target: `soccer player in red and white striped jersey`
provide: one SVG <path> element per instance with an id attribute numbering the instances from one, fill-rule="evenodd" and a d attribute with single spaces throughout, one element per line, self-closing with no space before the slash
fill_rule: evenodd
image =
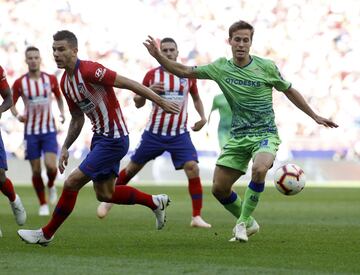
<path id="1" fill-rule="evenodd" d="M 200 120 L 191 129 L 198 132 L 206 122 L 203 105 L 199 95 L 196 83 L 196 79 L 184 78 L 180 78 L 168 72 L 162 67 L 158 67 L 149 71 L 144 77 L 143 84 L 150 88 L 164 98 L 176 102 L 181 106 L 181 110 L 179 114 L 167 114 L 158 104 L 153 103 L 151 114 L 140 142 L 131 158 L 129 164 L 120 173 L 117 182 L 118 185 L 126 185 L 144 166 L 149 161 L 161 155 L 166 151 L 170 153 L 176 171 L 183 168 L 188 179 L 188 188 L 192 203 L 192 217 L 190 225 L 193 227 L 210 228 L 211 226 L 202 219 L 201 214 L 203 192 L 199 172 L 197 152 L 191 140 L 187 127 L 187 122 L 188 116 L 187 109 L 189 95 L 193 100 L 195 108 L 200 116 Z M 171 38 L 163 38 L 160 43 L 160 50 L 168 59 L 176 61 L 178 54 L 178 49 L 175 40 Z M 98 207 L 97 214 L 99 218 L 105 217 L 113 205 L 103 202 Z M 146 98 L 136 95 L 134 99 L 138 108 L 144 106 Z"/>
<path id="2" fill-rule="evenodd" d="M 57 230 L 73 210 L 79 190 L 92 179 L 94 185 L 94 189 L 98 200 L 119 204 L 140 204 L 148 207 L 154 212 L 156 219 L 156 228 L 161 229 L 165 222 L 165 209 L 169 202 L 168 196 L 164 194 L 152 196 L 129 186 L 115 186 L 115 179 L 118 174 L 121 159 L 126 155 L 129 145 L 128 131 L 118 102 L 114 92 L 113 87 L 128 89 L 142 96 L 155 102 L 169 113 L 179 113 L 179 107 L 176 103 L 165 100 L 148 88 L 134 81 L 124 77 L 96 62 L 78 60 L 78 49 L 76 37 L 71 31 L 58 31 L 53 37 L 53 54 L 58 67 L 65 69 L 61 82 L 61 88 L 69 106 L 71 117 L 70 124 L 66 139 L 62 147 L 59 162 L 59 169 L 62 174 L 68 162 L 69 155 L 68 150 L 78 136 L 84 124 L 84 114 L 91 120 L 93 133 L 90 152 L 77 169 L 72 172 L 65 181 L 63 191 L 49 223 L 45 226 L 38 230 L 19 230 L 18 233 L 21 238 L 28 243 L 46 246 L 52 239 Z"/>
<path id="3" fill-rule="evenodd" d="M 47 73 L 40 70 L 41 62 L 40 52 L 38 48 L 31 46 L 25 50 L 25 60 L 28 67 L 28 72 L 17 79 L 12 86 L 14 106 L 11 109 L 13 115 L 17 117 L 20 122 L 24 123 L 24 137 L 26 146 L 25 151 L 25 159 L 30 161 L 32 173 L 32 182 L 40 204 L 39 215 L 44 216 L 49 215 L 49 208 L 45 194 L 45 188 L 41 174 L 41 155 L 44 154 L 44 162 L 48 179 L 47 185 L 49 193 L 49 200 L 52 204 L 56 203 L 57 198 L 56 189 L 54 183 L 57 173 L 56 159 L 58 150 L 56 125 L 52 110 L 52 101 L 55 96 L 60 113 L 60 122 L 64 123 L 64 107 L 56 76 Z M 15 106 L 20 96 L 25 106 L 25 113 L 21 116 Z"/>
<path id="4" fill-rule="evenodd" d="M 0 190 L 8 199 L 18 225 L 23 225 L 26 220 L 26 213 L 19 196 L 15 192 L 14 187 L 10 179 L 6 177 L 7 163 L 6 154 L 2 138 L 0 132 Z M 2 104 L 0 106 L 0 119 L 2 114 L 12 106 L 12 100 L 11 91 L 7 81 L 5 72 L 0 65 L 0 94 L 3 100 Z M 0 229 L 0 237 L 2 237 L 2 233 Z"/>

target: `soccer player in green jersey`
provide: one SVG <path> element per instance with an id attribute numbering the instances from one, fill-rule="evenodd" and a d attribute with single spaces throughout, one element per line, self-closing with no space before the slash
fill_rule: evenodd
<path id="1" fill-rule="evenodd" d="M 220 117 L 219 123 L 218 126 L 218 140 L 220 148 L 221 149 L 222 149 L 230 137 L 230 133 L 232 117 L 232 112 L 230 106 L 227 101 L 224 95 L 225 94 L 219 94 L 214 97 L 211 110 L 208 119 L 208 124 L 210 121 L 211 113 L 216 110 L 218 110 Z"/>
<path id="2" fill-rule="evenodd" d="M 297 107 L 319 124 L 331 128 L 339 126 L 330 120 L 317 115 L 305 101 L 300 93 L 288 81 L 284 80 L 273 61 L 250 55 L 250 48 L 252 44 L 254 29 L 250 24 L 244 21 L 239 21 L 232 24 L 229 29 L 229 36 L 228 40 L 232 51 L 232 59 L 220 58 L 208 65 L 195 67 L 186 66 L 166 58 L 159 50 L 155 40 L 150 35 L 144 43 L 150 54 L 164 67 L 169 71 L 180 77 L 188 78 L 209 79 L 216 81 L 230 105 L 233 114 L 232 121 L 231 137 L 225 146 L 217 161 L 214 173 L 212 191 L 214 195 L 224 207 L 236 217 L 237 221 L 233 231 L 235 237 L 231 239 L 247 243 L 248 237 L 259 231 L 259 226 L 253 217 L 251 216 L 258 203 L 260 196 L 264 189 L 265 176 L 273 164 L 280 141 L 275 123 L 272 99 L 273 88 L 281 92 Z M 243 202 L 232 189 L 233 185 L 240 176 L 244 175 L 247 170 L 248 164 L 252 158 L 253 162 L 251 173 L 251 180 L 245 192 Z"/>

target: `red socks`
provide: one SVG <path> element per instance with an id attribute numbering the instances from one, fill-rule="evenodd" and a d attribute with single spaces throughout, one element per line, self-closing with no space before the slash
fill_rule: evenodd
<path id="1" fill-rule="evenodd" d="M 53 171 L 55 172 L 47 172 L 48 180 L 47 187 L 50 188 L 54 186 L 54 182 L 56 178 L 57 174 L 57 170 Z"/>
<path id="2" fill-rule="evenodd" d="M 47 225 L 42 228 L 45 238 L 49 239 L 54 235 L 56 231 L 60 226 L 72 212 L 75 205 L 78 193 L 78 191 L 73 191 L 65 189 L 63 189 L 62 193 L 58 202 L 54 210 L 52 217 L 50 221 Z"/>
<path id="3" fill-rule="evenodd" d="M 40 203 L 40 205 L 46 204 L 47 203 L 45 197 L 45 187 L 41 176 L 32 176 L 32 180 L 33 186 L 34 188 Z"/>
<path id="4" fill-rule="evenodd" d="M 199 177 L 195 178 L 189 179 L 188 189 L 192 200 L 192 206 L 193 210 L 192 215 L 193 217 L 198 216 L 201 214 L 202 202 L 202 188 L 201 181 Z"/>
<path id="5" fill-rule="evenodd" d="M 115 185 L 126 185 L 130 180 L 130 178 L 127 178 L 126 171 L 125 167 L 124 169 L 121 170 L 119 174 L 117 179 L 116 180 Z"/>
<path id="6" fill-rule="evenodd" d="M 115 191 L 110 202 L 116 204 L 122 204 L 129 205 L 138 204 L 146 206 L 154 210 L 158 207 L 154 203 L 152 197 L 153 196 L 148 194 L 140 191 L 132 187 L 124 185 L 118 185 L 116 186 L 115 187 Z"/>
<path id="7" fill-rule="evenodd" d="M 14 201 L 16 197 L 16 193 L 15 193 L 13 185 L 10 179 L 8 178 L 6 178 L 6 180 L 3 184 L 0 189 L 7 198 L 8 196 L 9 201 L 12 202 Z"/>

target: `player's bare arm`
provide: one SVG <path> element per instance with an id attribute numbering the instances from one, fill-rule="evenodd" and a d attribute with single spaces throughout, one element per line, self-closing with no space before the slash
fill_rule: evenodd
<path id="1" fill-rule="evenodd" d="M 79 109 L 71 111 L 71 115 L 72 117 L 69 126 L 68 132 L 64 143 L 61 149 L 58 166 L 60 173 L 63 173 L 68 163 L 69 154 L 68 151 L 69 148 L 77 138 L 79 135 L 83 126 L 85 120 L 83 112 Z"/>
<path id="2" fill-rule="evenodd" d="M 122 76 L 118 75 L 117 74 L 114 84 L 115 87 L 131 90 L 136 93 L 136 94 L 152 101 L 162 108 L 165 112 L 174 114 L 179 113 L 180 109 L 179 105 L 178 104 L 164 99 L 150 89 L 141 84 L 137 82 Z"/>
<path id="3" fill-rule="evenodd" d="M 303 97 L 296 89 L 292 88 L 289 88 L 285 93 L 285 94 L 290 101 L 301 110 L 313 119 L 319 124 L 325 126 L 325 127 L 336 128 L 338 127 L 338 125 L 329 119 L 324 118 L 316 114 L 306 102 Z"/>
<path id="4" fill-rule="evenodd" d="M 199 94 L 191 94 L 193 99 L 194 105 L 195 108 L 199 115 L 201 119 L 194 124 L 191 128 L 193 131 L 197 131 L 201 130 L 204 125 L 206 124 L 207 120 L 205 116 L 203 104 Z"/>
<path id="5" fill-rule="evenodd" d="M 62 98 L 63 97 L 58 97 L 60 98 L 56 98 L 57 103 L 60 113 L 60 122 L 63 124 L 65 121 L 64 108 L 64 104 Z"/>
<path id="6" fill-rule="evenodd" d="M 3 98 L 3 102 L 0 106 L 0 115 L 11 107 L 13 103 L 12 96 L 10 88 L 8 88 L 1 91 L 1 97 Z"/>
<path id="7" fill-rule="evenodd" d="M 155 83 L 149 86 L 149 88 L 155 92 L 155 93 L 160 94 L 162 92 L 164 92 L 164 83 L 162 82 L 157 82 L 159 83 Z M 135 105 L 138 108 L 140 108 L 144 106 L 146 101 L 146 98 L 143 97 L 138 95 L 135 95 L 134 99 Z"/>
<path id="8" fill-rule="evenodd" d="M 146 47 L 148 51 L 165 69 L 179 77 L 190 78 L 198 78 L 196 77 L 196 73 L 193 68 L 193 67 L 184 65 L 175 61 L 169 59 L 161 53 L 157 44 L 154 38 L 148 35 L 148 39 L 143 43 L 145 47 Z"/>

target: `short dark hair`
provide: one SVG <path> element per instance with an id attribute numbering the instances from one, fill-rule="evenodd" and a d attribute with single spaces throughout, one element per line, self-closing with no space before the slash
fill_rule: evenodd
<path id="1" fill-rule="evenodd" d="M 231 25 L 229 29 L 229 38 L 232 38 L 233 33 L 238 30 L 240 30 L 247 29 L 251 31 L 251 40 L 253 37 L 254 31 L 254 27 L 250 24 L 244 21 L 240 20 Z"/>
<path id="2" fill-rule="evenodd" d="M 61 30 L 54 34 L 53 37 L 54 41 L 66 40 L 71 46 L 76 48 L 78 47 L 78 43 L 77 38 L 74 33 L 71 32 L 67 30 Z"/>
<path id="3" fill-rule="evenodd" d="M 177 44 L 174 39 L 169 37 L 166 37 L 164 38 L 160 41 L 160 45 L 164 43 L 174 43 L 177 49 Z"/>
<path id="4" fill-rule="evenodd" d="M 29 51 L 35 51 L 40 52 L 38 48 L 34 46 L 28 46 L 25 51 L 25 57 L 26 55 Z"/>

